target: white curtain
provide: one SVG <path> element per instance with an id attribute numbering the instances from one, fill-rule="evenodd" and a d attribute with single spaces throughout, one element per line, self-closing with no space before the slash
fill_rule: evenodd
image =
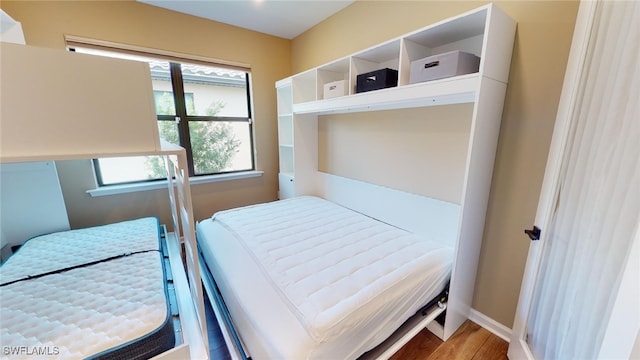
<path id="1" fill-rule="evenodd" d="M 640 1 L 603 1 L 598 3 L 595 21 L 590 37 L 587 55 L 571 122 L 571 133 L 563 160 L 561 181 L 555 211 L 544 250 L 541 269 L 527 326 L 527 340 L 536 359 L 591 359 L 597 357 L 627 257 L 640 222 Z"/>

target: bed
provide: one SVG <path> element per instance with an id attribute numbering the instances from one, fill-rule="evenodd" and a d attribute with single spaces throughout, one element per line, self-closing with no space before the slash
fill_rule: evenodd
<path id="1" fill-rule="evenodd" d="M 218 212 L 197 224 L 196 234 L 203 258 L 221 293 L 243 345 L 253 359 L 353 359 L 372 349 L 386 339 L 408 319 L 444 290 L 450 278 L 454 249 L 437 241 L 413 234 L 318 197 L 303 196 L 294 198 Z"/>
<path id="2" fill-rule="evenodd" d="M 0 267 L 1 336 L 3 345 L 3 355 L 16 359 L 41 354 L 68 359 L 84 358 L 103 359 L 147 359 L 173 348 L 176 344 L 173 315 L 177 314 L 175 297 L 170 297 L 170 272 L 158 219 L 149 217 L 89 228 L 52 233 L 30 239 Z"/>
<path id="3" fill-rule="evenodd" d="M 28 250 L 38 243 L 53 245 L 52 234 L 46 236 L 47 241 L 31 240 L 2 266 L 1 282 L 6 283 L 22 279 L 27 274 L 16 269 L 23 268 L 22 261 L 33 261 L 30 275 L 46 273 L 113 256 L 118 258 L 33 279 L 6 284 L 0 288 L 2 301 L 2 339 L 3 351 L 15 352 L 1 356 L 32 357 L 40 352 L 53 358 L 136 358 L 128 349 L 131 340 L 156 339 L 144 333 L 163 333 L 158 350 L 138 355 L 142 358 L 167 359 L 208 359 L 207 327 L 197 254 L 195 250 L 195 232 L 185 149 L 159 139 L 149 67 L 139 62 L 72 53 L 63 50 L 0 42 L 3 56 L 2 68 L 1 116 L 3 120 L 0 164 L 65 160 L 86 160 L 105 157 L 144 156 L 152 155 L 163 157 L 167 170 L 169 203 L 172 221 L 166 225 L 171 229 L 162 241 L 166 248 L 159 252 L 157 219 L 153 226 L 155 233 L 146 240 L 154 243 L 155 249 L 146 247 L 141 250 L 134 246 L 138 241 L 125 241 L 124 247 L 117 248 L 101 242 L 91 257 L 85 247 L 89 241 L 79 241 L 72 249 L 83 249 L 79 254 L 69 250 Z M 143 317 L 155 312 L 154 319 L 143 328 L 135 328 L 130 324 L 141 325 L 134 313 L 124 315 L 121 311 L 147 309 L 147 298 L 158 302 L 153 311 L 144 311 Z M 61 313 L 62 303 L 74 305 L 103 305 L 86 319 L 84 311 Z M 105 294 L 85 301 L 82 296 L 70 296 L 63 281 L 73 282 L 73 286 L 85 286 L 83 294 Z M 111 274 L 107 283 L 90 271 L 103 268 L 105 274 Z M 127 283 L 132 285 L 139 297 L 119 299 L 127 294 Z M 72 274 L 92 279 L 86 284 L 68 279 Z M 152 294 L 141 293 L 140 289 L 152 282 L 156 285 Z M 141 266 L 148 262 L 156 269 L 142 274 Z M 169 310 L 165 294 L 176 293 Z M 166 321 L 170 314 L 177 313 L 179 321 Z M 104 327 L 85 331 L 85 325 L 97 325 Z M 69 113 L 69 99 L 75 99 L 73 112 Z M 116 103 L 118 107 L 104 107 L 104 103 Z M 139 276 L 150 278 L 138 278 L 138 286 L 130 281 Z M 51 278 L 62 281 L 50 286 Z M 164 270 L 156 261 L 161 259 L 165 266 Z M 92 281 L 98 281 L 102 286 L 92 286 Z M 55 302 L 43 303 L 48 296 Z M 170 285 L 161 280 L 167 275 Z M 29 138 L 29 142 L 12 140 Z M 41 291 L 48 288 L 55 287 L 54 291 Z M 124 252 L 133 254 L 119 258 Z M 31 105 L 23 104 L 27 98 Z"/>

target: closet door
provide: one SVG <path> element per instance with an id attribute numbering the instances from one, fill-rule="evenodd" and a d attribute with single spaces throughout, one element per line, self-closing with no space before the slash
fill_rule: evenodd
<path id="1" fill-rule="evenodd" d="M 509 350 L 510 359 L 562 359 L 629 358 L 640 328 L 640 243 L 640 117 L 640 24 L 640 2 L 583 1 L 580 6 L 544 181 L 535 221 L 542 233 L 529 229 L 528 234 L 532 239 Z"/>

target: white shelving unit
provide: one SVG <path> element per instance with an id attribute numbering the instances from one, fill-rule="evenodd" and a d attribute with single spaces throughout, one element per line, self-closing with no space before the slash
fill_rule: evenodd
<path id="1" fill-rule="evenodd" d="M 295 114 L 293 110 L 295 101 L 302 99 L 316 98 L 316 82 L 315 71 L 312 72 L 304 73 L 294 79 L 290 77 L 279 81 L 276 84 L 278 103 L 278 135 L 279 157 L 279 198 L 284 199 L 313 191 L 314 182 L 312 178 L 317 170 L 317 117 L 315 113 L 308 116 L 300 113 Z"/>
<path id="2" fill-rule="evenodd" d="M 277 96 L 278 132 L 279 160 L 279 181 L 280 187 L 279 198 L 287 198 L 292 196 L 291 187 L 287 184 L 293 183 L 294 175 L 294 149 L 293 124 L 292 101 L 292 89 L 291 78 L 276 83 Z"/>
<path id="3" fill-rule="evenodd" d="M 278 98 L 280 161 L 280 198 L 304 195 L 318 195 L 413 232 L 430 233 L 429 226 L 449 237 L 455 252 L 445 326 L 430 325 L 429 329 L 445 340 L 469 317 L 488 199 L 516 28 L 516 23 L 495 5 L 490 4 L 440 22 L 277 82 Z M 433 199 L 351 180 L 318 171 L 318 115 L 449 105 L 461 103 L 473 104 L 473 108 L 461 199 L 459 204 L 440 204 Z M 415 84 L 408 84 L 411 61 L 458 49 L 481 57 L 479 71 L 475 73 Z M 382 68 L 398 69 L 398 86 L 364 93 L 355 93 L 356 75 Z M 323 84 L 344 79 L 348 84 L 348 93 L 342 97 L 323 99 Z M 381 198 L 386 202 L 381 206 L 376 204 Z"/>

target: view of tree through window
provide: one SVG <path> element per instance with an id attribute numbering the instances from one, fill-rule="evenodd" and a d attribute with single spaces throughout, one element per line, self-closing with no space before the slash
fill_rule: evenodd
<path id="1" fill-rule="evenodd" d="M 160 137 L 169 142 L 183 146 L 187 151 L 190 176 L 205 175 L 250 170 L 254 169 L 249 96 L 248 88 L 248 73 L 240 71 L 199 64 L 180 63 L 140 56 L 90 49 L 81 49 L 80 51 L 99 55 L 119 57 L 149 62 Z M 96 174 L 100 185 L 145 181 L 165 177 L 164 163 L 161 158 L 153 156 L 146 157 L 95 159 Z"/>
<path id="2" fill-rule="evenodd" d="M 223 122 L 192 122 L 189 127 L 191 147 L 194 161 L 194 166 L 196 173 L 218 173 L 227 168 L 241 145 L 241 141 L 237 139 L 230 124 Z M 175 115 L 175 107 L 172 93 L 155 91 L 156 115 Z M 172 143 L 179 144 L 179 136 L 176 124 L 170 121 L 159 121 L 159 127 L 160 137 Z M 145 163 L 152 178 L 162 178 L 165 172 L 163 160 L 157 157 L 147 157 Z M 225 106 L 224 100 L 213 100 L 206 109 L 206 113 L 201 115 L 216 117 Z M 193 94 L 185 93 L 186 112 L 198 116 L 193 101 Z"/>

